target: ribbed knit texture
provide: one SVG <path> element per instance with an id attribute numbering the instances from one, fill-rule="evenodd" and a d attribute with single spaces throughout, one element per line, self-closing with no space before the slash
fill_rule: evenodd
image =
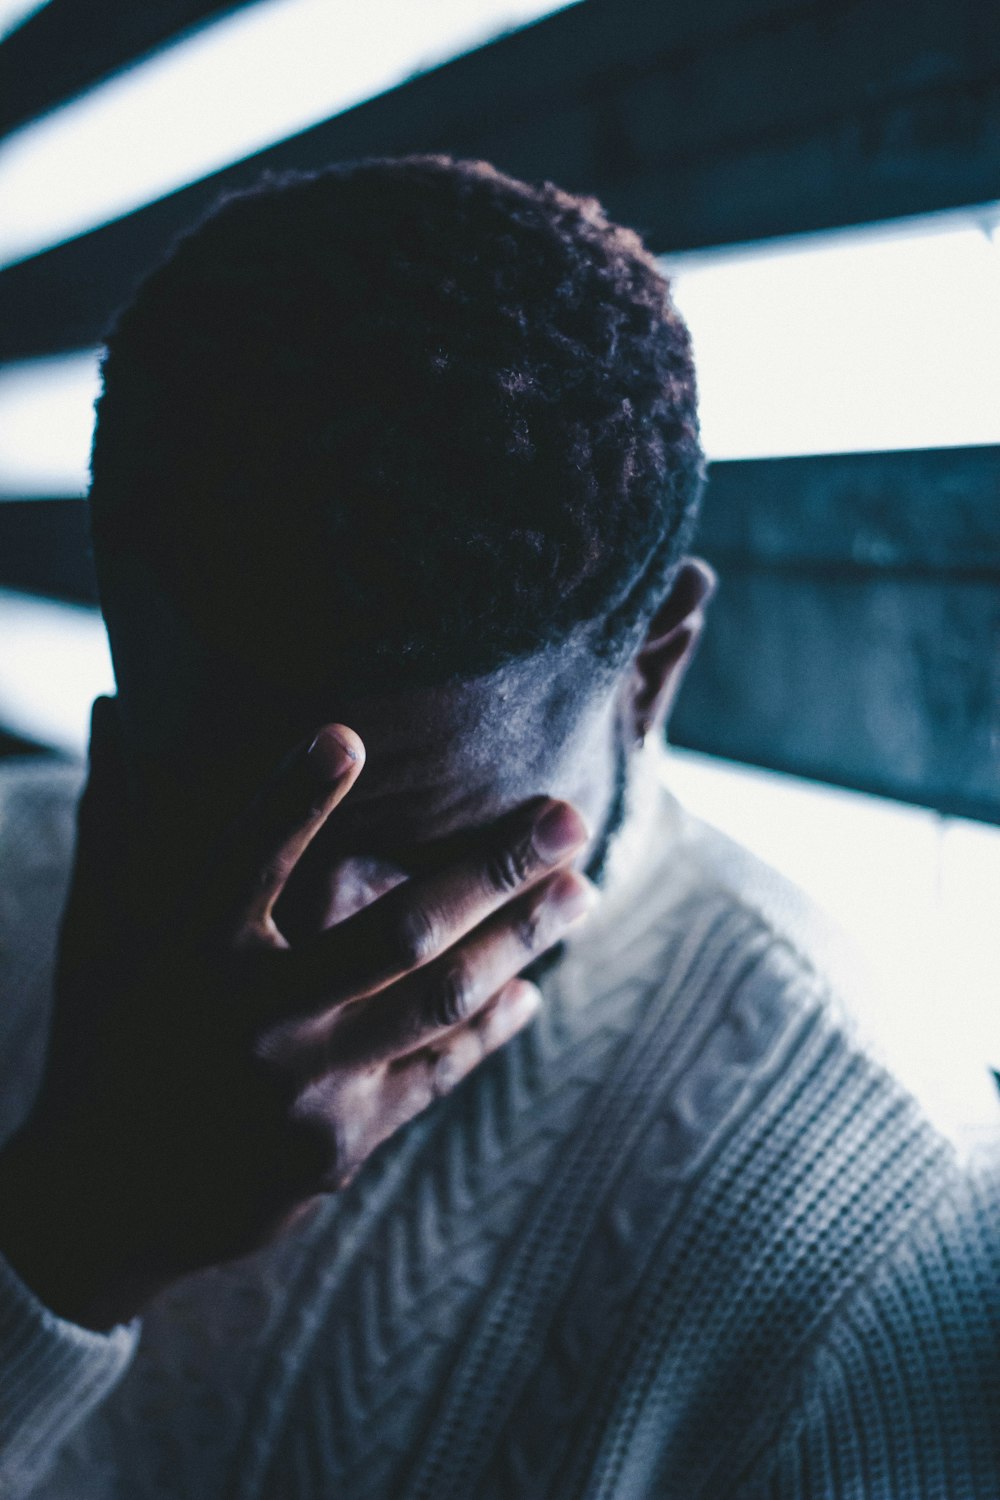
<path id="1" fill-rule="evenodd" d="M 17 1490 L 22 1476 L 31 1476 L 48 1455 L 50 1449 L 109 1392 L 130 1362 L 138 1336 L 137 1328 L 120 1328 L 105 1336 L 63 1321 L 42 1306 L 0 1256 L 0 1494 Z"/>
<path id="2" fill-rule="evenodd" d="M 830 945 L 792 888 L 653 790 L 637 800 L 603 908 L 548 980 L 538 1021 L 460 1089 L 382 1149 L 348 1191 L 327 1203 L 293 1238 L 243 1263 L 188 1280 L 150 1308 L 134 1365 L 105 1403 L 75 1430 L 33 1492 L 46 1500 L 180 1500 L 653 1500 L 756 1500 L 765 1496 L 994 1500 L 1000 1492 L 1000 1194 L 962 1168 L 911 1098 L 849 1037 L 816 960 Z"/>

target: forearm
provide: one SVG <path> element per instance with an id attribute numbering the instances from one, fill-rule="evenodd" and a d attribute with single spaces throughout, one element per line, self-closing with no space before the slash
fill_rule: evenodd
<path id="1" fill-rule="evenodd" d="M 82 1163 L 25 1131 L 0 1151 L 0 1254 L 36 1299 L 58 1319 L 100 1335 L 134 1319 L 161 1286 L 152 1276 L 137 1270 L 137 1257 L 129 1254 L 112 1213 Z"/>
<path id="2" fill-rule="evenodd" d="M 40 1253 L 35 1246 L 44 1221 L 42 1215 L 27 1215 L 30 1224 L 19 1215 L 19 1181 L 26 1166 L 20 1152 L 9 1149 L 0 1155 L 0 1250 L 11 1246 L 12 1257 L 0 1256 L 0 1492 L 15 1495 L 25 1494 L 44 1460 L 112 1389 L 128 1365 L 138 1336 L 136 1327 L 117 1327 L 101 1333 L 55 1313 L 43 1298 L 43 1287 L 53 1276 L 55 1266 L 73 1267 L 75 1256 L 74 1236 L 70 1230 L 52 1231 L 59 1236 Z M 33 1280 L 19 1270 L 22 1264 Z"/>

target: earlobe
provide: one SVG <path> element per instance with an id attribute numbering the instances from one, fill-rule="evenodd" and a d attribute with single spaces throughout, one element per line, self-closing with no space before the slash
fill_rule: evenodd
<path id="1" fill-rule="evenodd" d="M 706 562 L 691 558 L 681 565 L 670 591 L 651 622 L 647 635 L 634 660 L 630 712 L 632 737 L 638 747 L 655 728 L 664 727 L 686 671 L 693 657 L 705 623 L 705 611 L 716 587 L 716 575 Z"/>

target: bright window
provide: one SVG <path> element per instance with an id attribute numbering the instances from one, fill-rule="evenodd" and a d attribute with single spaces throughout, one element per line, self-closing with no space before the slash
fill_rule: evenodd
<path id="1" fill-rule="evenodd" d="M 34 13 L 43 7 L 47 0 L 0 0 L 0 41 L 13 32 Z"/>
<path id="2" fill-rule="evenodd" d="M 97 610 L 49 601 L 11 590 L 0 589 L 0 727 L 77 758 L 85 753 L 89 726 L 90 706 L 97 695 L 113 691 L 114 680 L 108 644 L 102 618 Z"/>
<path id="3" fill-rule="evenodd" d="M 575 0 L 369 0 L 351 5 L 331 0 L 258 0 L 204 27 L 10 135 L 0 148 L 0 265 L 10 263 L 115 218 L 323 120 L 497 36 L 563 8 Z"/>
<path id="4" fill-rule="evenodd" d="M 98 350 L 71 355 L 11 363 L 0 367 L 0 496 L 23 498 L 54 496 L 66 498 L 86 494 L 94 405 L 99 389 Z"/>
<path id="5" fill-rule="evenodd" d="M 699 374 L 703 435 L 709 458 L 726 459 L 1000 443 L 1000 204 L 917 220 L 665 259 L 674 276 L 676 300 L 691 329 Z"/>

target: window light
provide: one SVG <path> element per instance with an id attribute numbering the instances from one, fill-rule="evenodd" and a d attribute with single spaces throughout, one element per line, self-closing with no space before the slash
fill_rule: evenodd
<path id="1" fill-rule="evenodd" d="M 563 8 L 577 0 L 377 0 L 351 5 L 322 0 L 258 0 L 208 25 L 13 133 L 0 147 L 0 265 L 10 263 L 119 216 L 327 118 L 501 34 Z"/>
<path id="2" fill-rule="evenodd" d="M 98 351 L 86 351 L 67 356 L 16 362 L 0 367 L 0 498 L 70 497 L 86 493 L 94 404 L 99 390 Z"/>
<path id="3" fill-rule="evenodd" d="M 1000 205 L 928 218 L 665 259 L 665 267 L 674 274 L 676 301 L 691 327 L 699 376 L 703 438 L 710 458 L 724 459 L 1000 443 L 1000 246 L 995 232 Z"/>
<path id="4" fill-rule="evenodd" d="M 13 32 L 33 14 L 42 8 L 49 0 L 0 0 L 0 43 Z"/>

